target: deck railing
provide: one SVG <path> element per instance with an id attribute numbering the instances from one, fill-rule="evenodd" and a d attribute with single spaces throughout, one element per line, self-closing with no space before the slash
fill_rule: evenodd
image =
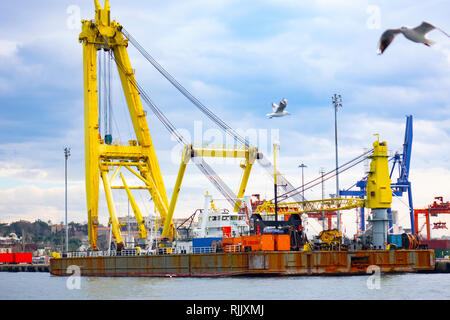
<path id="1" fill-rule="evenodd" d="M 119 256 L 139 256 L 150 255 L 173 254 L 187 254 L 192 253 L 196 254 L 201 253 L 214 253 L 218 252 L 217 247 L 194 247 L 190 248 L 191 250 L 184 249 L 170 248 L 159 248 L 151 250 L 143 250 L 139 251 L 136 249 L 123 249 L 120 251 L 113 250 L 99 251 L 78 251 L 68 252 L 61 255 L 64 258 L 98 257 Z M 241 246 L 237 245 L 228 245 L 224 246 L 222 252 L 241 252 Z"/>

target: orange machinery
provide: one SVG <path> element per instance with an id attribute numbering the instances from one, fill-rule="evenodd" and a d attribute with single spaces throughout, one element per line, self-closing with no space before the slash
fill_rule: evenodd
<path id="1" fill-rule="evenodd" d="M 265 234 L 261 235 L 253 235 L 238 237 L 227 238 L 223 238 L 223 249 L 225 252 L 244 251 L 288 251 L 291 249 L 290 238 L 289 234 Z"/>

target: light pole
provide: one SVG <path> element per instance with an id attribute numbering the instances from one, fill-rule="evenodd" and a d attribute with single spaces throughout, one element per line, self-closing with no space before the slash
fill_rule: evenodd
<path id="1" fill-rule="evenodd" d="M 341 95 L 334 94 L 332 98 L 332 102 L 334 106 L 335 112 L 335 148 L 336 168 L 336 198 L 340 197 L 339 191 L 338 164 L 338 148 L 337 127 L 337 112 L 339 107 L 342 107 L 342 99 Z M 339 232 L 340 230 L 340 212 L 338 209 L 337 214 L 337 228 Z"/>
<path id="2" fill-rule="evenodd" d="M 274 143 L 273 146 L 274 166 L 274 192 L 275 212 L 275 220 L 277 223 L 278 219 L 278 208 L 277 189 L 277 168 L 276 170 L 277 164 L 277 152 L 280 148 L 280 145 L 276 143 Z"/>
<path id="3" fill-rule="evenodd" d="M 65 241 L 66 247 L 66 252 L 68 252 L 68 228 L 67 209 L 67 170 L 68 158 L 70 155 L 70 148 L 66 147 L 64 150 L 65 158 L 65 229 L 66 237 Z"/>

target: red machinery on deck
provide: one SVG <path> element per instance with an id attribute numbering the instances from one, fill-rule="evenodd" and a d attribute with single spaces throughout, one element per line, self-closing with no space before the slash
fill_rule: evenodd
<path id="1" fill-rule="evenodd" d="M 450 214 L 450 202 L 443 202 L 443 197 L 435 197 L 435 199 L 441 201 L 439 202 L 435 201 L 425 209 L 414 209 L 415 233 L 419 235 L 419 227 L 418 218 L 419 214 L 424 214 L 426 219 L 424 226 L 426 225 L 427 229 L 427 240 L 430 240 L 431 229 L 430 226 L 430 216 L 438 216 L 438 214 Z M 440 228 L 446 227 L 445 223 L 437 222 Z M 435 223 L 435 227 L 432 229 L 438 229 Z M 422 226 L 421 230 L 424 227 Z"/>

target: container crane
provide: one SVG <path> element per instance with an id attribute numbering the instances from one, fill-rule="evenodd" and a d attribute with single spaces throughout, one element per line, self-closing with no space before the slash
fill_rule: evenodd
<path id="1" fill-rule="evenodd" d="M 444 202 L 442 197 L 435 197 L 435 201 L 426 208 L 422 209 L 414 209 L 414 216 L 415 220 L 414 230 L 417 235 L 420 233 L 419 228 L 418 217 L 419 219 L 419 213 L 425 215 L 426 220 L 424 226 L 426 226 L 427 232 L 427 240 L 430 240 L 431 236 L 430 220 L 430 216 L 437 216 L 440 214 L 450 214 L 450 201 Z M 434 225 L 433 229 L 440 229 L 444 228 L 447 229 L 445 222 L 439 222 Z M 423 226 L 422 227 L 420 230 L 422 230 Z"/>

